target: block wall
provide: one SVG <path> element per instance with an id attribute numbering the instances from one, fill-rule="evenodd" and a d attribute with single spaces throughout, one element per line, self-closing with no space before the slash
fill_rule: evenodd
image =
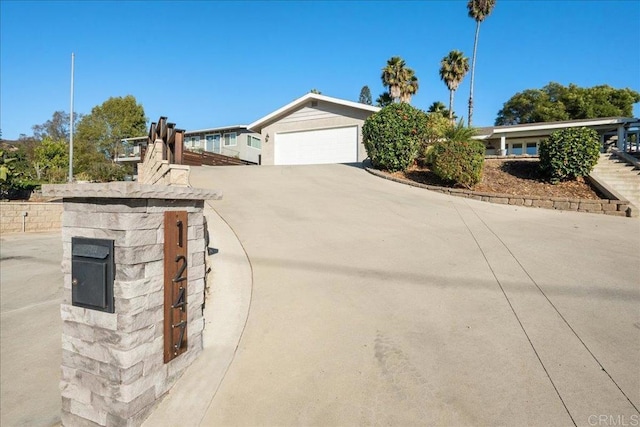
<path id="1" fill-rule="evenodd" d="M 29 202 L 0 202 L 0 232 L 4 233 L 15 232 L 22 232 L 24 227 L 24 231 L 28 232 L 37 231 L 47 231 L 60 229 L 63 208 L 61 203 Z"/>

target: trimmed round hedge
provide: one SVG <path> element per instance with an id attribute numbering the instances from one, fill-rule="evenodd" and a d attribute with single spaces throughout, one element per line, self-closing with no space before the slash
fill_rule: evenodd
<path id="1" fill-rule="evenodd" d="M 391 171 L 404 171 L 415 162 L 420 147 L 427 132 L 427 115 L 422 111 L 406 103 L 395 103 L 385 107 L 367 118 L 362 128 L 363 140 L 368 155 L 375 168 Z"/>
<path id="2" fill-rule="evenodd" d="M 553 183 L 569 180 L 588 175 L 596 164 L 599 158 L 600 148 L 598 133 L 594 130 L 584 127 L 563 129 L 555 132 L 541 142 L 539 149 L 540 167 L 543 174 Z"/>

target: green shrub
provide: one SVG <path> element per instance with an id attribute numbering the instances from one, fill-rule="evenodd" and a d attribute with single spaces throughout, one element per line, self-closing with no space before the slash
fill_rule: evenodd
<path id="1" fill-rule="evenodd" d="M 542 141 L 539 148 L 540 166 L 542 173 L 553 183 L 569 180 L 588 175 L 598 161 L 600 149 L 599 137 L 595 130 L 583 127 L 564 129 L 554 132 L 546 139 Z"/>
<path id="2" fill-rule="evenodd" d="M 27 164 L 24 157 L 24 153 L 19 150 L 8 150 L 0 149 L 0 200 L 15 200 L 20 199 L 27 200 L 31 193 L 39 184 L 31 179 L 26 172 Z"/>
<path id="3" fill-rule="evenodd" d="M 102 162 L 91 165 L 86 174 L 89 175 L 93 181 L 101 182 L 120 181 L 124 180 L 125 175 L 127 175 L 128 169 L 122 165 L 109 162 Z"/>
<path id="4" fill-rule="evenodd" d="M 485 147 L 483 143 L 471 138 L 474 134 L 474 129 L 466 128 L 461 122 L 446 132 L 446 139 L 436 142 L 431 154 L 432 160 L 432 169 L 434 173 L 444 180 L 469 188 L 481 181 L 484 161 Z"/>
<path id="5" fill-rule="evenodd" d="M 433 145 L 438 141 L 444 138 L 446 133 L 452 126 L 451 121 L 439 113 L 427 113 L 427 129 L 423 139 L 419 148 L 418 156 L 417 160 L 420 165 L 430 165 L 432 162 L 432 153 Z"/>
<path id="6" fill-rule="evenodd" d="M 18 179 L 13 181 L 0 181 L 0 200 L 28 200 L 32 192 L 40 187 L 39 183 L 29 180 Z"/>
<path id="7" fill-rule="evenodd" d="M 362 129 L 364 144 L 368 155 L 374 167 L 391 171 L 404 171 L 415 162 L 419 149 L 422 145 L 427 131 L 427 115 L 423 112 L 406 103 L 395 103 L 385 107 L 378 112 L 370 116 L 365 122 Z"/>

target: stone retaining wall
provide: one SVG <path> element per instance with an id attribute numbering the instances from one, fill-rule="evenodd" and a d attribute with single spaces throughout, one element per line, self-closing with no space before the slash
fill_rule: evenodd
<path id="1" fill-rule="evenodd" d="M 600 199 L 596 200 L 588 199 L 578 199 L 558 197 L 524 196 L 479 192 L 464 189 L 452 188 L 429 185 L 391 176 L 378 170 L 367 167 L 364 168 L 372 174 L 392 181 L 430 190 L 449 195 L 499 204 L 533 207 L 561 210 L 593 213 L 627 217 L 631 217 L 631 212 L 628 201 L 624 200 L 618 200 Z"/>
<path id="2" fill-rule="evenodd" d="M 2 233 L 27 231 L 25 232 L 56 230 L 61 228 L 61 218 L 63 209 L 62 203 L 26 202 L 0 202 L 0 232 Z"/>

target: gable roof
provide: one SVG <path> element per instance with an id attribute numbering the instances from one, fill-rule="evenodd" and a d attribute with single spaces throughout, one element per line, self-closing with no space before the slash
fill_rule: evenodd
<path id="1" fill-rule="evenodd" d="M 477 128 L 477 139 L 483 139 L 508 133 L 545 131 L 582 126 L 588 127 L 592 126 L 623 125 L 639 121 L 635 118 L 619 117 L 604 117 L 606 118 L 583 119 L 549 122 L 527 123 L 512 125 Z"/>
<path id="2" fill-rule="evenodd" d="M 255 121 L 247 126 L 249 129 L 259 133 L 261 129 L 270 124 L 287 115 L 311 100 L 322 101 L 339 105 L 371 112 L 373 113 L 379 111 L 380 107 L 360 103 L 341 99 L 313 93 L 308 93 L 273 112 Z"/>

